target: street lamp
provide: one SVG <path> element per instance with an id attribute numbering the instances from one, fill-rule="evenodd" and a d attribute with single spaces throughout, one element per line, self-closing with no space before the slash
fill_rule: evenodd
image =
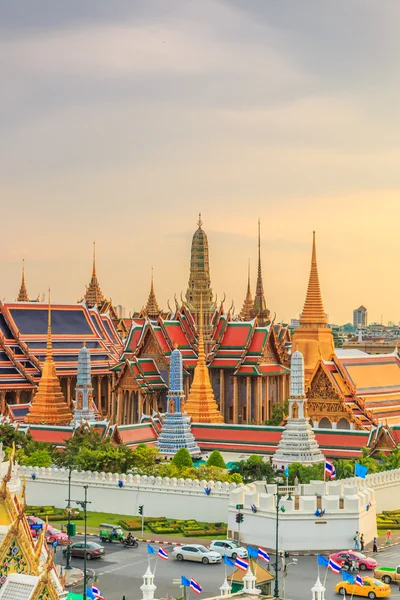
<path id="1" fill-rule="evenodd" d="M 84 512 L 84 550 L 85 548 L 84 557 L 84 565 L 83 596 L 83 600 L 87 600 L 86 587 L 87 589 L 87 554 L 86 550 L 87 542 L 87 505 L 91 503 L 87 499 L 87 495 L 88 485 L 83 486 L 84 490 L 84 500 L 72 500 L 82 508 Z"/>
<path id="2" fill-rule="evenodd" d="M 71 553 L 72 555 L 71 548 L 71 483 L 72 465 L 70 462 L 68 468 L 69 469 L 68 474 L 68 496 L 67 503 L 68 518 L 67 527 L 68 543 L 66 555 L 66 569 L 72 569 L 71 564 L 70 566 L 71 560 Z"/>
<path id="3" fill-rule="evenodd" d="M 278 578 L 279 570 L 278 566 L 279 552 L 279 539 L 278 535 L 279 531 L 279 511 L 285 512 L 285 508 L 279 506 L 280 502 L 284 495 L 279 493 L 279 484 L 280 482 L 277 477 L 276 482 L 276 495 L 275 493 L 276 499 L 276 541 L 275 548 L 276 552 L 275 557 L 275 577 L 274 594 L 274 598 L 279 599 L 279 585 Z"/>

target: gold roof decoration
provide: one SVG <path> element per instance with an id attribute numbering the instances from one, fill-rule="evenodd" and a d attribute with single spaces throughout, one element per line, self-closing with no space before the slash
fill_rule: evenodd
<path id="1" fill-rule="evenodd" d="M 204 423 L 223 423 L 223 418 L 219 411 L 215 400 L 208 369 L 206 363 L 202 322 L 203 318 L 202 307 L 202 298 L 200 298 L 200 316 L 199 329 L 198 352 L 198 360 L 194 371 L 194 375 L 188 398 L 185 404 L 185 413 L 192 418 L 193 422 Z"/>
<path id="2" fill-rule="evenodd" d="M 17 299 L 18 302 L 28 302 L 29 298 L 27 290 L 25 283 L 24 268 L 24 260 L 23 258 L 22 275 L 21 284 L 19 292 Z"/>
<path id="3" fill-rule="evenodd" d="M 96 305 L 99 306 L 104 302 L 105 298 L 98 282 L 96 270 L 96 259 L 95 242 L 93 242 L 93 262 L 92 275 L 91 280 L 87 289 L 84 297 L 87 305 L 90 309 Z"/>
<path id="4" fill-rule="evenodd" d="M 26 423 L 48 424 L 55 425 L 64 425 L 69 424 L 72 420 L 72 415 L 62 392 L 61 387 L 56 371 L 56 367 L 53 358 L 52 349 L 51 313 L 50 294 L 49 290 L 48 323 L 47 346 L 45 361 L 43 365 L 42 374 L 35 397 L 33 399 L 29 412 L 24 419 Z"/>
<path id="5" fill-rule="evenodd" d="M 252 318 L 258 317 L 258 324 L 261 326 L 267 326 L 270 322 L 270 311 L 267 307 L 264 292 L 262 275 L 261 254 L 261 246 L 260 223 L 260 219 L 258 219 L 258 268 L 257 275 L 256 292 L 253 305 Z"/>
<path id="6" fill-rule="evenodd" d="M 158 304 L 155 293 L 154 288 L 153 269 L 152 268 L 151 281 L 151 286 L 149 296 L 144 311 L 149 318 L 155 321 L 161 312 Z"/>
<path id="7" fill-rule="evenodd" d="M 250 259 L 248 265 L 248 280 L 247 291 L 246 295 L 240 315 L 243 319 L 247 321 L 252 319 L 254 304 L 251 292 L 250 283 Z"/>
<path id="8" fill-rule="evenodd" d="M 306 297 L 304 305 L 303 311 L 300 317 L 300 325 L 326 327 L 327 325 L 327 318 L 324 310 L 321 293 L 319 279 L 316 255 L 315 230 L 313 234 L 312 256 L 310 273 Z"/>

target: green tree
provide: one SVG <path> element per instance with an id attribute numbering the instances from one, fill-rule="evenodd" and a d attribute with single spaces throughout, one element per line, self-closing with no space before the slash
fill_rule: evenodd
<path id="1" fill-rule="evenodd" d="M 180 448 L 175 455 L 172 460 L 172 464 L 179 468 L 186 467 L 193 467 L 193 463 L 192 458 L 189 452 L 186 448 Z"/>
<path id="2" fill-rule="evenodd" d="M 18 455 L 18 462 L 22 465 L 27 466 L 46 467 L 50 467 L 53 463 L 53 458 L 51 454 L 48 449 L 44 448 L 42 449 L 35 449 L 32 453 L 28 455 L 24 454 Z"/>
<path id="3" fill-rule="evenodd" d="M 297 477 L 300 483 L 311 483 L 309 481 L 322 480 L 324 475 L 324 463 L 319 463 L 315 465 L 309 466 L 305 466 L 300 463 L 292 463 L 289 467 L 289 484 L 294 485 L 296 477 Z"/>
<path id="4" fill-rule="evenodd" d="M 383 465 L 383 468 L 386 470 L 396 469 L 400 468 L 400 445 L 398 445 L 389 455 L 385 455 L 382 451 L 380 454 L 380 460 Z"/>
<path id="5" fill-rule="evenodd" d="M 288 414 L 289 403 L 287 399 L 285 402 L 280 402 L 272 404 L 270 419 L 267 420 L 265 424 L 271 426 L 280 426 L 284 420 L 284 416 Z"/>
<path id="6" fill-rule="evenodd" d="M 222 469 L 226 469 L 226 465 L 224 460 L 221 454 L 218 450 L 214 450 L 209 457 L 207 461 L 207 466 L 212 467 L 212 466 L 217 467 Z"/>
<path id="7" fill-rule="evenodd" d="M 338 459 L 334 464 L 336 471 L 336 479 L 342 479 L 348 478 L 354 476 L 354 460 Z"/>
<path id="8" fill-rule="evenodd" d="M 148 475 L 146 476 L 154 475 L 156 470 L 156 464 L 161 460 L 161 456 L 157 448 L 148 446 L 144 444 L 139 444 L 133 453 L 133 460 L 132 467 L 135 472 L 142 475 Z"/>
<path id="9" fill-rule="evenodd" d="M 12 446 L 14 442 L 16 449 L 25 448 L 30 441 L 32 440 L 32 436 L 16 429 L 12 426 L 8 424 L 4 424 L 0 426 L 0 442 L 2 442 L 5 449 L 13 447 Z"/>

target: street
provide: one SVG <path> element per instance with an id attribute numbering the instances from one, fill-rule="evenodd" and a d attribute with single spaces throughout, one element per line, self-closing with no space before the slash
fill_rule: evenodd
<path id="1" fill-rule="evenodd" d="M 88 568 L 95 571 L 98 581 L 97 586 L 106 600 L 120 600 L 124 594 L 127 600 L 141 600 L 140 586 L 144 583 L 142 578 L 148 565 L 147 543 L 140 543 L 137 549 L 126 549 L 120 544 L 105 544 L 106 554 L 104 558 L 88 561 Z M 225 568 L 223 564 L 215 565 L 205 565 L 193 562 L 178 562 L 170 556 L 168 561 L 157 558 L 153 555 L 151 559 L 151 568 L 155 572 L 156 598 L 177 597 L 183 596 L 179 586 L 172 580 L 180 580 L 181 575 L 194 579 L 202 585 L 203 591 L 199 598 L 204 598 L 217 595 L 225 577 Z M 286 597 L 290 600 L 302 600 L 311 598 L 311 589 L 315 583 L 318 574 L 317 557 L 297 557 L 298 564 L 288 566 L 288 576 L 286 580 Z M 393 547 L 378 553 L 377 560 L 380 565 L 394 567 L 400 564 L 400 547 Z M 331 600 L 341 598 L 333 592 L 335 585 L 339 580 L 339 576 L 320 567 L 320 578 L 323 583 L 326 575 L 326 600 Z M 83 569 L 83 559 L 74 558 L 71 565 Z M 400 599 L 400 593 L 397 586 L 393 585 L 391 598 Z M 283 597 L 283 583 L 280 576 L 279 587 L 281 597 Z M 82 592 L 83 585 L 74 587 L 73 591 Z M 168 546 L 164 548 L 170 555 L 173 546 Z M 271 570 L 273 574 L 274 558 L 271 554 Z M 227 566 L 227 576 L 231 574 L 233 569 Z M 362 576 L 373 574 L 366 572 Z M 292 558 L 288 558 L 287 563 L 291 562 Z M 158 551 L 158 545 L 153 547 Z"/>

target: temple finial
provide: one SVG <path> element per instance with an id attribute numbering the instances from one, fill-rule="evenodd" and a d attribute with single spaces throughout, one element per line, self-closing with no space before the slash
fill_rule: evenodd
<path id="1" fill-rule="evenodd" d="M 22 265 L 22 271 L 21 284 L 19 292 L 17 299 L 18 302 L 27 302 L 30 300 L 29 299 L 25 283 L 24 268 L 24 260 L 23 258 Z"/>
<path id="2" fill-rule="evenodd" d="M 250 258 L 248 261 L 248 281 L 247 290 L 245 298 L 240 314 L 243 320 L 247 321 L 252 319 L 253 310 L 254 308 L 254 304 L 251 292 L 250 277 Z"/>
<path id="3" fill-rule="evenodd" d="M 201 216 L 201 212 L 199 212 L 199 216 L 197 224 L 199 229 L 201 229 L 203 224 L 202 218 Z"/>
<path id="4" fill-rule="evenodd" d="M 47 341 L 47 356 L 52 357 L 52 340 L 51 319 L 51 301 L 50 288 L 49 286 L 48 293 L 48 320 Z"/>
<path id="5" fill-rule="evenodd" d="M 267 307 L 265 298 L 264 293 L 262 276 L 261 255 L 261 246 L 260 223 L 260 219 L 258 219 L 258 268 L 257 277 L 256 292 L 255 296 L 253 309 L 252 314 L 253 318 L 258 317 L 259 321 L 259 325 L 268 325 L 270 322 L 270 312 Z"/>
<path id="6" fill-rule="evenodd" d="M 313 231 L 312 257 L 311 262 L 311 266 L 307 291 L 304 307 L 300 319 L 300 324 L 303 325 L 318 324 L 326 326 L 327 320 L 323 305 L 320 287 L 316 254 L 316 244 L 315 231 Z"/>
<path id="7" fill-rule="evenodd" d="M 250 294 L 251 294 L 250 281 L 250 259 L 248 259 L 248 284 L 247 293 Z"/>
<path id="8" fill-rule="evenodd" d="M 93 263 L 92 278 L 96 278 L 96 255 L 95 240 L 93 243 Z"/>
<path id="9" fill-rule="evenodd" d="M 95 306 L 101 306 L 105 299 L 97 279 L 96 264 L 96 244 L 94 240 L 93 245 L 93 261 L 92 274 L 91 279 L 89 285 L 86 289 L 86 292 L 84 297 L 88 307 L 91 308 Z"/>

